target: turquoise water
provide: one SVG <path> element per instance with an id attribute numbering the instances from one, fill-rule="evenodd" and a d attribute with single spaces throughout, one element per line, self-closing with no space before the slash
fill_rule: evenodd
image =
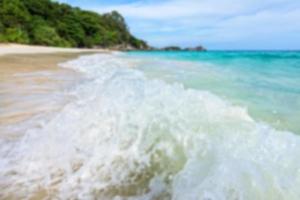
<path id="1" fill-rule="evenodd" d="M 68 97 L 68 102 L 60 109 L 46 116 L 41 115 L 31 118 L 24 126 L 24 135 L 12 140 L 0 138 L 0 199 L 36 199 L 42 195 L 47 199 L 94 199 L 117 200 L 288 200 L 300 200 L 300 170 L 299 100 L 299 52 L 245 52 L 165 53 L 159 52 L 143 53 L 135 52 L 127 54 L 119 53 L 87 55 L 61 64 L 62 67 L 76 71 L 80 76 L 71 86 L 49 98 L 49 102 L 56 101 L 61 97 Z M 16 130 L 13 125 L 6 130 Z"/>
<path id="2" fill-rule="evenodd" d="M 149 59 L 149 64 L 139 66 L 149 76 L 156 78 L 158 77 L 168 81 L 182 83 L 186 88 L 190 88 L 210 91 L 233 103 L 246 108 L 252 117 L 259 121 L 266 122 L 279 129 L 292 131 L 300 135 L 300 51 L 210 51 L 208 52 L 130 52 L 129 55 L 136 57 L 136 56 Z"/>

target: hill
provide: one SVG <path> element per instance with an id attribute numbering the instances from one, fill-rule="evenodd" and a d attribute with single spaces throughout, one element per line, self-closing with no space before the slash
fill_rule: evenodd
<path id="1" fill-rule="evenodd" d="M 97 13 L 85 10 L 62 3 L 54 2 L 50 0 L 0 0 L 0 42 L 9 42 L 27 44 L 66 47 L 90 47 L 134 49 L 145 49 L 149 47 L 145 42 L 135 37 L 130 33 L 123 17 L 117 11 L 101 15 Z"/>

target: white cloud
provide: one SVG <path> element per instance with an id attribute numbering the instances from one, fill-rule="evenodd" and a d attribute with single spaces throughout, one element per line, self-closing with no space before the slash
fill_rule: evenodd
<path id="1" fill-rule="evenodd" d="M 126 16 L 129 17 L 141 19 L 160 19 L 158 20 L 171 19 L 192 17 L 203 16 L 225 16 L 235 14 L 240 14 L 246 12 L 252 12 L 258 9 L 262 9 L 269 6 L 277 6 L 281 4 L 286 4 L 288 5 L 291 0 L 171 0 L 167 1 L 164 1 L 148 3 L 140 2 L 110 6 L 100 7 L 95 10 L 101 12 L 105 12 L 113 10 L 117 10 Z M 295 3 L 295 0 L 291 1 Z"/>
<path id="2" fill-rule="evenodd" d="M 204 15 L 210 15 L 217 12 L 217 13 L 228 14 L 231 12 L 232 8 L 226 4 L 222 5 L 222 10 L 220 6 L 215 7 L 206 1 L 199 3 L 201 1 L 189 0 L 191 1 L 174 0 L 176 1 L 171 1 L 160 3 L 151 4 L 135 3 L 129 4 L 110 7 L 99 8 L 98 11 L 103 12 L 116 9 L 125 15 L 125 16 L 130 17 L 142 19 L 170 19 L 186 17 L 198 16 L 199 14 Z"/>
<path id="3" fill-rule="evenodd" d="M 258 46 L 266 46 L 273 40 L 286 40 L 288 45 L 288 38 L 295 39 L 300 39 L 295 33 L 300 31 L 300 2 L 297 0 L 168 0 L 166 1 L 141 1 L 134 3 L 122 4 L 111 6 L 105 6 L 92 9 L 101 13 L 113 10 L 117 10 L 125 16 L 133 32 L 138 36 L 148 40 L 151 44 L 160 46 L 171 44 L 178 44 L 183 45 L 193 43 L 203 42 L 208 45 L 217 43 L 222 44 L 239 43 L 243 44 L 248 42 L 254 44 L 256 41 Z"/>

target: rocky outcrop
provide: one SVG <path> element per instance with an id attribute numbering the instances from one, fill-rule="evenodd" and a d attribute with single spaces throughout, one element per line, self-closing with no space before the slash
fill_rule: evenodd
<path id="1" fill-rule="evenodd" d="M 160 50 L 164 51 L 181 51 L 182 49 L 180 47 L 176 46 L 167 46 L 169 47 L 165 47 Z"/>
<path id="2" fill-rule="evenodd" d="M 140 50 L 144 51 L 143 50 L 147 51 L 149 50 L 153 50 L 153 48 L 148 46 L 147 44 L 142 44 L 138 46 L 134 46 L 130 44 L 124 43 L 125 44 L 115 45 L 108 48 L 108 49 L 116 51 L 135 51 Z M 104 47 L 99 46 L 97 47 L 95 48 L 106 48 L 108 47 Z"/>
<path id="3" fill-rule="evenodd" d="M 131 45 L 125 44 L 121 44 L 123 45 L 117 45 L 113 47 L 109 48 L 113 50 L 126 51 L 134 51 L 138 50 L 143 51 L 194 51 L 198 52 L 207 51 L 203 46 L 190 47 L 186 48 L 182 48 L 178 46 L 169 46 L 161 48 L 152 47 L 147 45 L 142 45 L 138 47 L 138 48 Z"/>
<path id="4" fill-rule="evenodd" d="M 154 50 L 169 51 L 197 51 L 201 52 L 202 51 L 206 51 L 206 48 L 202 47 L 204 46 L 199 46 L 193 47 L 183 48 L 176 46 L 167 46 L 169 47 L 165 47 L 160 49 L 156 49 Z"/>
<path id="5" fill-rule="evenodd" d="M 183 49 L 186 51 L 207 51 L 205 50 L 207 49 L 202 46 L 198 46 L 196 47 L 191 47 Z"/>

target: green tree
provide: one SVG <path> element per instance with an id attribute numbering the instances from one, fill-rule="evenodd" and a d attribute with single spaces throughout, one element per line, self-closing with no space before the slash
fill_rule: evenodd
<path id="1" fill-rule="evenodd" d="M 50 46 L 70 46 L 67 41 L 63 40 L 57 33 L 55 29 L 47 25 L 39 25 L 34 29 L 33 34 L 32 42 L 35 44 L 45 45 Z"/>
<path id="2" fill-rule="evenodd" d="M 68 17 L 64 19 L 58 25 L 57 29 L 59 34 L 60 35 L 67 40 L 73 45 L 71 46 L 79 47 L 83 47 L 84 45 L 85 32 L 79 23 L 77 23 L 77 20 L 71 17 Z"/>
<path id="3" fill-rule="evenodd" d="M 0 15 L 1 21 L 5 28 L 10 28 L 23 27 L 30 22 L 30 15 L 27 10 L 26 8 L 20 0 L 1 0 L 0 7 Z"/>
<path id="4" fill-rule="evenodd" d="M 2 42 L 12 42 L 25 44 L 29 43 L 29 39 L 27 33 L 25 32 L 20 28 L 6 28 L 2 36 L 0 36 Z"/>
<path id="5" fill-rule="evenodd" d="M 49 0 L 0 0 L 0 42 L 12 42 L 36 44 L 54 46 L 90 47 L 98 46 L 107 47 L 118 45 L 130 45 L 137 48 L 141 48 L 148 45 L 144 42 L 131 35 L 124 19 L 118 12 L 114 11 L 103 15 L 93 12 L 81 10 L 81 9 Z"/>
<path id="6" fill-rule="evenodd" d="M 4 26 L 2 22 L 0 20 L 0 33 L 3 33 L 4 31 Z"/>

